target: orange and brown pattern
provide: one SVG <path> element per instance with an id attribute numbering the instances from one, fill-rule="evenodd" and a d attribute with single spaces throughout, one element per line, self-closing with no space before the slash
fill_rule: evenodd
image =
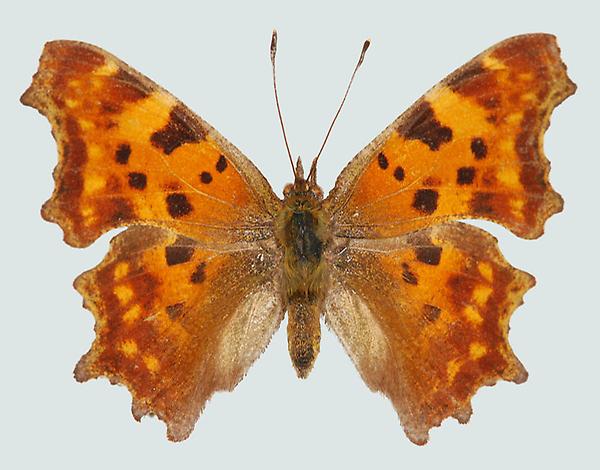
<path id="1" fill-rule="evenodd" d="M 114 383 L 124 383 L 132 393 L 134 417 L 139 420 L 144 414 L 153 413 L 166 422 L 170 440 L 181 440 L 187 438 L 206 402 L 215 391 L 233 389 L 266 346 L 283 318 L 284 311 L 275 273 L 276 258 L 266 256 L 264 251 L 250 245 L 230 252 L 208 250 L 198 246 L 193 240 L 179 236 L 170 231 L 152 227 L 133 227 L 113 238 L 109 253 L 100 265 L 76 278 L 75 286 L 85 299 L 85 306 L 92 311 L 96 319 L 96 339 L 90 351 L 80 359 L 75 370 L 75 377 L 80 382 L 105 375 Z"/>
<path id="2" fill-rule="evenodd" d="M 533 277 L 510 266 L 499 252 L 494 238 L 476 228 L 447 220 L 480 218 L 498 222 L 525 239 L 542 236 L 545 221 L 563 208 L 562 198 L 549 183 L 549 164 L 543 152 L 543 137 L 553 108 L 576 91 L 574 83 L 568 78 L 554 35 L 538 34 L 513 37 L 485 51 L 430 90 L 351 161 L 339 177 L 323 207 L 331 215 L 335 246 L 340 254 L 335 262 L 335 284 L 328 296 L 326 319 L 339 337 L 369 387 L 391 398 L 409 438 L 418 445 L 428 441 L 428 430 L 450 415 L 465 423 L 471 415 L 470 399 L 479 388 L 502 379 L 521 383 L 528 375 L 508 344 L 508 322 L 515 308 L 522 303 L 523 294 L 536 283 Z"/>
<path id="3" fill-rule="evenodd" d="M 543 226 L 548 217 L 562 210 L 563 201 L 548 182 L 549 164 L 543 152 L 543 134 L 549 124 L 550 114 L 553 108 L 574 92 L 576 87 L 566 74 L 554 35 L 536 34 L 519 36 L 504 41 L 486 51 L 453 73 L 421 98 L 357 156 L 341 174 L 325 205 L 333 218 L 334 231 L 341 236 L 391 237 L 450 219 L 481 218 L 500 223 L 522 238 L 535 238 L 543 234 Z"/>
<path id="4" fill-rule="evenodd" d="M 270 216 L 280 204 L 267 182 L 252 163 L 208 125 L 167 92 L 113 56 L 91 45 L 69 41 L 55 41 L 46 45 L 40 61 L 40 68 L 31 86 L 20 99 L 24 104 L 35 107 L 49 118 L 59 149 L 59 163 L 55 171 L 56 188 L 52 197 L 44 206 L 42 213 L 45 219 L 59 224 L 65 232 L 65 241 L 74 246 L 87 246 L 103 233 L 115 227 L 141 223 L 175 229 L 180 233 L 213 243 L 265 238 L 271 234 Z"/>
<path id="5" fill-rule="evenodd" d="M 470 399 L 481 385 L 493 385 L 499 378 L 520 383 L 526 380 L 527 373 L 508 345 L 508 323 L 513 310 L 522 303 L 522 295 L 536 283 L 533 277 L 510 266 L 502 256 L 493 237 L 477 228 L 457 222 L 440 225 L 394 238 L 370 240 L 351 240 L 345 244 L 335 264 L 335 284 L 328 296 L 325 319 L 344 345 L 366 383 L 374 391 L 380 391 L 391 399 L 409 438 L 418 445 L 427 442 L 429 429 L 440 424 L 445 417 L 454 416 L 462 422 L 467 422 L 471 414 Z"/>
<path id="6" fill-rule="evenodd" d="M 255 166 L 211 127 L 164 90 L 110 54 L 94 46 L 74 41 L 55 41 L 45 45 L 39 69 L 21 101 L 48 116 L 59 151 L 59 162 L 54 174 L 56 190 L 41 212 L 44 218 L 62 226 L 67 244 L 85 247 L 110 228 L 135 225 L 113 239 L 110 252 L 100 265 L 80 276 L 74 284 L 96 319 L 96 339 L 90 351 L 79 362 L 74 373 L 79 381 L 102 376 L 126 385 L 132 394 L 134 417 L 154 413 L 167 424 L 169 439 L 179 440 L 187 438 L 208 398 L 217 390 L 232 390 L 265 347 L 281 321 L 284 312 L 280 292 L 275 250 L 267 240 L 273 233 L 272 215 L 281 203 Z"/>
<path id="7" fill-rule="evenodd" d="M 321 315 L 338 336 L 368 387 L 390 398 L 410 440 L 424 445 L 431 429 L 452 415 L 462 423 L 469 421 L 472 395 L 481 387 L 502 380 L 524 382 L 528 374 L 508 344 L 509 319 L 535 281 L 532 276 L 511 266 L 502 256 L 492 235 L 455 219 L 480 218 L 500 223 L 522 238 L 539 238 L 549 217 L 562 209 L 562 199 L 549 183 L 549 164 L 543 152 L 543 135 L 554 107 L 575 91 L 552 35 L 536 34 L 509 38 L 481 54 L 430 90 L 350 162 L 325 201 L 312 171 L 305 180 L 299 159 L 293 184 L 287 185 L 281 202 L 259 171 L 238 150 L 170 94 L 111 55 L 94 46 L 68 40 L 47 43 L 36 76 L 21 100 L 49 118 L 59 151 L 54 193 L 41 212 L 44 218 L 62 226 L 67 244 L 85 247 L 112 228 L 132 225 L 113 239 L 108 255 L 97 267 L 81 275 L 74 283 L 96 320 L 96 340 L 74 371 L 79 382 L 102 376 L 127 386 L 133 397 L 134 418 L 153 413 L 166 423 L 169 440 L 186 439 L 208 399 L 218 390 L 232 390 L 266 346 L 288 311 L 288 349 L 299 378 L 308 376 L 319 353 Z M 274 33 L 271 54 L 274 61 L 277 38 Z"/>

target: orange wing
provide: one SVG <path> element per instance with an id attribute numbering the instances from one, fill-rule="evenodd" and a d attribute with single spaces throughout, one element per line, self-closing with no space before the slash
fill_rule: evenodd
<path id="1" fill-rule="evenodd" d="M 340 339 L 366 384 L 374 391 L 379 391 L 389 397 L 398 413 L 407 435 L 415 444 L 427 443 L 429 429 L 440 424 L 445 417 L 452 416 L 465 423 L 471 415 L 470 400 L 479 387 L 504 379 L 519 383 L 526 380 L 527 373 L 508 345 L 508 323 L 513 310 L 522 303 L 522 295 L 535 284 L 533 277 L 510 266 L 498 251 L 495 238 L 479 229 L 465 224 L 455 222 L 439 225 L 399 237 L 375 240 L 350 240 L 344 246 L 334 265 L 333 285 L 326 301 L 325 320 Z"/>
<path id="2" fill-rule="evenodd" d="M 113 56 L 94 46 L 74 41 L 57 41 L 46 44 L 40 62 L 40 66 L 31 86 L 21 98 L 23 103 L 36 108 L 49 119 L 59 150 L 59 163 L 54 174 L 56 186 L 53 196 L 44 206 L 42 213 L 45 219 L 59 224 L 65 232 L 65 241 L 74 246 L 87 246 L 104 232 L 122 225 L 147 224 L 174 229 L 197 240 L 207 240 L 213 243 L 247 239 L 251 230 L 251 238 L 265 238 L 271 235 L 271 220 L 280 203 L 267 182 L 251 162 L 207 124 L 166 91 Z"/>
<path id="3" fill-rule="evenodd" d="M 284 313 L 279 293 L 276 257 L 254 244 L 242 244 L 222 251 L 208 250 L 198 246 L 196 242 L 167 230 L 151 227 L 133 227 L 114 237 L 109 253 L 99 266 L 79 276 L 74 285 L 85 299 L 84 305 L 92 311 L 96 319 L 96 339 L 90 351 L 82 357 L 75 370 L 77 381 L 84 381 L 101 376 L 108 377 L 112 383 L 122 383 L 128 387 L 133 397 L 132 412 L 138 421 L 145 414 L 154 413 L 167 424 L 169 440 L 182 440 L 187 438 L 206 402 L 215 391 L 233 389 L 266 346 L 282 320 Z"/>
<path id="4" fill-rule="evenodd" d="M 533 277 L 510 266 L 499 252 L 493 237 L 475 228 L 448 219 L 481 218 L 498 222 L 525 239 L 541 236 L 546 219 L 562 209 L 562 200 L 548 182 L 549 164 L 543 153 L 542 142 L 552 109 L 576 89 L 567 76 L 554 36 L 538 34 L 511 38 L 487 50 L 434 87 L 351 161 L 341 175 L 324 204 L 332 218 L 333 250 L 332 290 L 328 293 L 326 320 L 339 337 L 369 387 L 390 397 L 412 442 L 423 444 L 428 440 L 428 430 L 450 415 L 465 423 L 471 414 L 470 399 L 478 388 L 501 379 L 523 382 L 528 375 L 509 347 L 507 335 L 510 316 L 534 281 Z"/>
<path id="5" fill-rule="evenodd" d="M 452 218 L 482 218 L 498 222 L 525 239 L 541 236 L 546 219 L 562 209 L 562 199 L 552 188 L 548 180 L 549 164 L 542 151 L 543 133 L 548 126 L 550 114 L 554 107 L 574 92 L 576 87 L 567 77 L 554 36 L 534 33 L 508 39 L 486 51 L 456 71 L 431 90 L 393 123 L 352 161 L 341 174 L 325 205 L 332 215 L 335 229 L 340 236 L 390 237 Z"/>
<path id="6" fill-rule="evenodd" d="M 125 383 L 133 397 L 133 414 L 138 419 L 151 412 L 166 422 L 170 440 L 186 439 L 206 402 L 216 390 L 232 390 L 265 347 L 284 316 L 279 287 L 278 253 L 273 240 L 273 216 L 281 204 L 262 175 L 239 151 L 171 95 L 111 55 L 91 45 L 68 41 L 48 42 L 32 84 L 22 97 L 22 103 L 38 108 L 50 120 L 59 150 L 59 163 L 54 174 L 56 187 L 52 198 L 43 206 L 43 217 L 62 226 L 67 244 L 86 247 L 107 230 L 124 225 L 135 225 L 113 239 L 110 252 L 100 265 L 77 278 L 75 285 L 96 318 L 96 338 L 90 351 L 81 359 L 74 374 L 79 381 L 106 375 L 113 383 Z"/>

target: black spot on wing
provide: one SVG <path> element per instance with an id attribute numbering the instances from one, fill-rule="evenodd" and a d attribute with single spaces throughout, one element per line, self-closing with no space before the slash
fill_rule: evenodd
<path id="1" fill-rule="evenodd" d="M 193 209 L 187 198 L 185 194 L 179 193 L 171 193 L 166 198 L 167 208 L 170 215 L 174 218 L 178 218 L 186 215 L 190 213 Z"/>
<path id="2" fill-rule="evenodd" d="M 389 164 L 388 160 L 384 153 L 380 152 L 378 155 L 378 164 L 380 168 L 384 170 L 388 168 Z"/>
<path id="3" fill-rule="evenodd" d="M 135 189 L 142 190 L 146 188 L 147 182 L 147 176 L 143 173 L 136 172 L 132 172 L 128 174 L 129 182 L 128 180 L 129 186 Z"/>
<path id="4" fill-rule="evenodd" d="M 400 166 L 397 166 L 395 170 L 394 171 L 394 178 L 399 181 L 403 181 L 405 177 L 405 173 L 404 169 Z"/>
<path id="5" fill-rule="evenodd" d="M 150 138 L 152 145 L 162 150 L 165 154 L 169 155 L 177 148 L 186 143 L 197 143 L 204 139 L 206 133 L 183 106 L 177 105 L 171 110 L 168 123 L 160 130 L 153 133 Z"/>
<path id="6" fill-rule="evenodd" d="M 471 151 L 476 159 L 479 160 L 484 159 L 487 155 L 487 146 L 482 138 L 478 137 L 474 137 L 471 142 Z"/>
<path id="7" fill-rule="evenodd" d="M 120 144 L 115 153 L 115 158 L 117 162 L 118 163 L 124 165 L 128 163 L 129 158 L 131 154 L 131 148 L 129 144 L 127 143 L 122 143 L 124 144 Z"/>
<path id="8" fill-rule="evenodd" d="M 220 155 L 218 160 L 215 166 L 217 172 L 222 173 L 226 170 L 227 166 L 228 166 L 226 158 L 222 155 Z"/>
<path id="9" fill-rule="evenodd" d="M 194 253 L 194 248 L 190 246 L 179 245 L 180 241 L 176 241 L 173 245 L 165 246 L 165 255 L 166 265 L 171 266 L 176 265 L 188 262 L 192 257 Z"/>
<path id="10" fill-rule="evenodd" d="M 411 271 L 410 270 L 409 265 L 406 263 L 402 263 L 403 272 L 402 273 L 402 277 L 405 282 L 409 284 L 416 285 L 418 284 L 418 280 L 416 275 Z"/>
<path id="11" fill-rule="evenodd" d="M 473 183 L 476 171 L 474 167 L 462 167 L 457 170 L 457 184 L 462 185 L 469 185 Z"/>
<path id="12" fill-rule="evenodd" d="M 421 212 L 426 214 L 430 214 L 434 212 L 437 208 L 438 199 L 439 195 L 436 190 L 428 189 L 421 189 L 416 191 L 414 197 L 412 205 L 415 209 Z"/>
<path id="13" fill-rule="evenodd" d="M 206 279 L 206 275 L 205 271 L 206 263 L 204 262 L 200 262 L 202 263 L 199 263 L 194 272 L 191 276 L 190 281 L 195 284 L 201 283 Z"/>
<path id="14" fill-rule="evenodd" d="M 437 265 L 440 263 L 442 248 L 438 246 L 430 245 L 432 246 L 425 246 L 417 247 L 415 250 L 417 260 L 423 263 L 431 265 Z"/>
<path id="15" fill-rule="evenodd" d="M 203 171 L 200 175 L 200 179 L 203 184 L 208 184 L 212 182 L 213 178 L 210 172 Z"/>
<path id="16" fill-rule="evenodd" d="M 182 301 L 177 303 L 166 306 L 166 312 L 169 317 L 171 320 L 175 320 L 179 318 L 182 314 L 184 310 L 184 305 L 185 305 Z"/>
<path id="17" fill-rule="evenodd" d="M 419 140 L 425 144 L 433 151 L 438 151 L 442 144 L 452 141 L 452 130 L 448 127 L 442 125 L 436 118 L 432 106 L 426 101 L 422 99 L 415 107 L 397 130 L 400 135 L 409 140 Z"/>
<path id="18" fill-rule="evenodd" d="M 424 304 L 423 309 L 423 314 L 426 319 L 431 322 L 435 322 L 439 317 L 441 313 L 441 309 L 439 307 L 428 304 Z"/>

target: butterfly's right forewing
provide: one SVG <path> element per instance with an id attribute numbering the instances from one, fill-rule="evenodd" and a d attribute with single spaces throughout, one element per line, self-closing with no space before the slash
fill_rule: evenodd
<path id="1" fill-rule="evenodd" d="M 87 246 L 103 233 L 116 227 L 142 224 L 169 228 L 185 235 L 214 244 L 252 238 L 267 238 L 272 235 L 271 223 L 280 203 L 265 179 L 252 163 L 214 129 L 168 92 L 106 51 L 88 44 L 72 41 L 54 41 L 46 45 L 32 83 L 21 99 L 23 103 L 36 108 L 49 119 L 59 149 L 59 162 L 54 174 L 56 185 L 52 198 L 44 205 L 42 215 L 48 220 L 59 224 L 64 232 L 66 242 L 74 246 Z"/>

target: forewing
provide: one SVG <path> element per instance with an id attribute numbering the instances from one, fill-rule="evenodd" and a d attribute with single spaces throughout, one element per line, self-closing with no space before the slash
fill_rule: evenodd
<path id="1" fill-rule="evenodd" d="M 420 230 L 402 237 L 380 240 L 350 240 L 340 247 L 332 272 L 332 287 L 326 300 L 325 320 L 340 339 L 370 390 L 381 392 L 391 400 L 410 439 L 419 445 L 427 442 L 429 429 L 440 424 L 445 417 L 454 416 L 461 422 L 467 422 L 471 413 L 470 399 L 481 386 L 494 384 L 499 378 L 519 383 L 527 379 L 527 373 L 512 351 L 508 342 L 509 319 L 514 309 L 521 304 L 523 294 L 535 284 L 533 277 L 510 266 L 502 256 L 493 237 L 480 229 L 460 223 L 454 222 Z"/>
<path id="2" fill-rule="evenodd" d="M 113 238 L 109 254 L 97 267 L 81 275 L 74 284 L 84 298 L 84 305 L 94 313 L 96 321 L 96 338 L 90 351 L 82 357 L 75 370 L 77 381 L 83 381 L 102 376 L 127 386 L 133 397 L 132 411 L 138 421 L 144 414 L 153 413 L 166 423 L 170 440 L 182 440 L 187 438 L 206 402 L 215 391 L 233 389 L 266 346 L 283 318 L 276 258 L 269 249 L 252 244 L 240 244 L 217 251 L 201 248 L 194 241 L 167 230 L 151 227 L 133 227 Z"/>
<path id="3" fill-rule="evenodd" d="M 36 108 L 49 119 L 59 152 L 59 162 L 54 174 L 56 186 L 52 198 L 44 205 L 42 213 L 47 220 L 58 223 L 65 233 L 65 241 L 74 246 L 87 246 L 104 232 L 121 225 L 146 224 L 171 228 L 198 240 L 230 242 L 249 238 L 264 238 L 271 235 L 270 223 L 279 203 L 266 180 L 247 158 L 173 96 L 117 58 L 95 46 L 73 41 L 57 41 L 46 44 L 31 86 L 21 98 L 22 103 Z"/>
<path id="4" fill-rule="evenodd" d="M 532 34 L 510 38 L 487 50 L 456 71 L 427 93 L 354 158 L 341 175 L 324 205 L 332 215 L 336 233 L 341 236 L 378 238 L 394 236 L 449 219 L 482 218 L 500 223 L 521 237 L 534 238 L 541 236 L 546 219 L 562 209 L 562 200 L 548 182 L 549 164 L 543 152 L 543 134 L 549 124 L 550 114 L 554 107 L 575 91 L 575 86 L 568 77 L 554 35 Z"/>

